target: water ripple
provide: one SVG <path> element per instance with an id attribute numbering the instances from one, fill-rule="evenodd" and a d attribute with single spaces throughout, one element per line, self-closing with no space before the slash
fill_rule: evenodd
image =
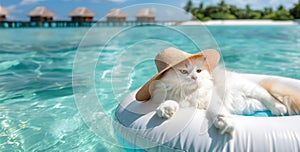
<path id="1" fill-rule="evenodd" d="M 74 85 L 72 82 L 72 77 L 74 57 L 83 36 L 88 29 L 29 29 L 1 30 L 0 47 L 0 151 L 83 151 L 87 150 L 96 151 L 118 151 L 123 150 L 103 141 L 93 133 L 89 129 L 81 119 L 74 101 L 73 87 L 78 87 L 84 90 L 88 89 L 86 81 L 86 68 L 77 71 L 80 76 Z M 171 44 L 195 52 L 196 50 L 187 39 L 171 33 L 168 37 L 162 37 L 163 32 L 153 32 L 157 27 L 153 29 L 149 27 L 140 27 L 136 32 L 123 34 L 110 45 L 104 48 L 108 37 L 120 28 L 100 28 L 91 33 L 89 41 L 81 45 L 80 49 L 90 56 L 96 56 L 100 53 L 99 58 L 87 58 L 83 56 L 80 60 L 82 67 L 91 68 L 86 66 L 93 62 L 98 61 L 95 68 L 96 88 L 98 97 L 106 113 L 112 115 L 114 109 L 126 94 L 136 89 L 142 85 L 157 72 L 153 60 L 156 53 Z M 284 76 L 300 79 L 300 33 L 300 26 L 281 26 L 233 27 L 229 26 L 215 27 L 211 26 L 209 29 L 221 48 L 222 54 L 227 67 L 235 71 L 251 73 L 268 74 Z M 192 33 L 199 27 L 177 27 L 183 29 Z M 149 40 L 140 42 L 139 38 L 147 37 Z M 202 38 L 198 35 L 191 35 L 194 39 Z"/>

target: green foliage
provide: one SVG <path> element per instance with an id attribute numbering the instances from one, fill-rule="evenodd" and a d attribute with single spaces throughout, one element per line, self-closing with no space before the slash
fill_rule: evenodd
<path id="1" fill-rule="evenodd" d="M 292 15 L 286 10 L 279 10 L 275 12 L 273 18 L 270 19 L 277 20 L 290 20 L 294 19 Z"/>
<path id="2" fill-rule="evenodd" d="M 277 11 L 267 14 L 264 17 L 264 19 L 281 20 L 291 20 L 295 18 L 289 13 L 291 12 L 287 11 L 282 5 L 280 6 L 279 6 Z"/>
<path id="3" fill-rule="evenodd" d="M 191 12 L 193 8 L 193 4 L 191 0 L 188 0 L 188 1 L 185 7 L 184 8 L 186 12 Z"/>
<path id="4" fill-rule="evenodd" d="M 204 14 L 196 14 L 196 16 L 195 17 L 199 20 L 204 21 L 208 21 L 212 19 L 209 17 L 205 17 Z"/>
<path id="5" fill-rule="evenodd" d="M 275 18 L 275 13 L 271 13 L 271 14 L 264 15 L 263 18 L 264 19 L 271 19 Z"/>
<path id="6" fill-rule="evenodd" d="M 212 19 L 215 19 L 230 20 L 238 18 L 231 12 L 235 11 L 236 7 L 231 5 L 227 5 L 224 1 L 222 1 L 217 5 L 219 6 L 209 6 L 204 9 L 203 13 L 205 17 L 208 17 Z"/>
<path id="7" fill-rule="evenodd" d="M 273 9 L 270 7 L 271 8 L 266 7 L 266 9 L 265 7 L 262 13 L 263 16 L 265 16 L 269 15 L 273 13 Z"/>
<path id="8" fill-rule="evenodd" d="M 225 20 L 244 19 L 262 19 L 283 20 L 291 20 L 295 18 L 300 20 L 300 1 L 296 4 L 294 6 L 291 10 L 286 10 L 282 5 L 278 7 L 279 8 L 275 11 L 274 12 L 272 8 L 265 7 L 264 10 L 253 10 L 250 5 L 246 5 L 244 9 L 236 7 L 237 6 L 226 4 L 227 3 L 223 0 L 215 6 L 210 5 L 206 7 L 203 6 L 205 5 L 201 2 L 198 7 L 194 7 L 192 2 L 193 1 L 189 0 L 184 8 L 187 12 L 189 12 L 194 16 L 193 19 L 197 19 L 203 21 L 207 21 L 213 19 Z"/>
<path id="9" fill-rule="evenodd" d="M 209 16 L 213 19 L 226 20 L 231 20 L 236 19 L 236 16 L 233 15 L 228 13 L 216 12 L 218 13 L 211 14 L 211 16 Z"/>
<path id="10" fill-rule="evenodd" d="M 294 4 L 294 7 L 290 9 L 290 14 L 296 19 L 300 19 L 300 0 L 299 0 L 297 4 Z"/>
<path id="11" fill-rule="evenodd" d="M 259 11 L 253 11 L 249 12 L 248 16 L 249 14 L 248 18 L 251 19 L 261 19 L 262 17 L 262 13 Z"/>

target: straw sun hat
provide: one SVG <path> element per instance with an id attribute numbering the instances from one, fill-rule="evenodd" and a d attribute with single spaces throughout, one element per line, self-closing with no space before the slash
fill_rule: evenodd
<path id="1" fill-rule="evenodd" d="M 190 54 L 188 53 L 172 47 L 170 47 L 160 52 L 155 58 L 155 62 L 158 72 L 158 74 L 157 74 L 150 79 L 144 86 L 140 88 L 136 95 L 136 100 L 141 101 L 146 101 L 150 99 L 151 97 L 149 90 L 149 88 L 152 82 L 159 79 L 163 76 L 163 73 L 170 69 L 172 67 L 188 59 L 197 57 L 206 59 L 205 60 L 205 66 L 210 72 L 216 67 L 218 63 L 220 58 L 220 54 L 215 50 L 207 50 L 194 54 Z"/>

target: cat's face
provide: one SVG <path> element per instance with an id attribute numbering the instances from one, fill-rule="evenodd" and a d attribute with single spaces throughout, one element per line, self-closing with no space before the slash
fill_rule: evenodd
<path id="1" fill-rule="evenodd" d="M 176 81 L 182 85 L 189 85 L 196 86 L 194 85 L 200 86 L 204 80 L 212 79 L 210 74 L 205 67 L 205 59 L 203 58 L 192 58 L 190 59 L 185 61 L 178 64 L 168 71 L 166 75 L 167 75 L 176 79 Z"/>

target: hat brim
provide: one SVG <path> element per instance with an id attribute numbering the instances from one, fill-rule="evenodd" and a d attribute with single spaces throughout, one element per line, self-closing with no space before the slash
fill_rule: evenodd
<path id="1" fill-rule="evenodd" d="M 149 89 L 150 86 L 153 81 L 158 80 L 161 78 L 162 78 L 163 74 L 164 73 L 171 68 L 176 65 L 188 59 L 196 57 L 200 57 L 198 58 L 205 56 L 206 60 L 206 67 L 210 72 L 218 65 L 220 58 L 220 54 L 215 50 L 206 50 L 195 54 L 190 54 L 192 55 L 188 57 L 173 64 L 168 66 L 162 70 L 154 76 L 147 82 L 142 86 L 136 94 L 136 100 L 139 101 L 145 102 L 149 100 L 151 97 L 151 95 Z"/>

